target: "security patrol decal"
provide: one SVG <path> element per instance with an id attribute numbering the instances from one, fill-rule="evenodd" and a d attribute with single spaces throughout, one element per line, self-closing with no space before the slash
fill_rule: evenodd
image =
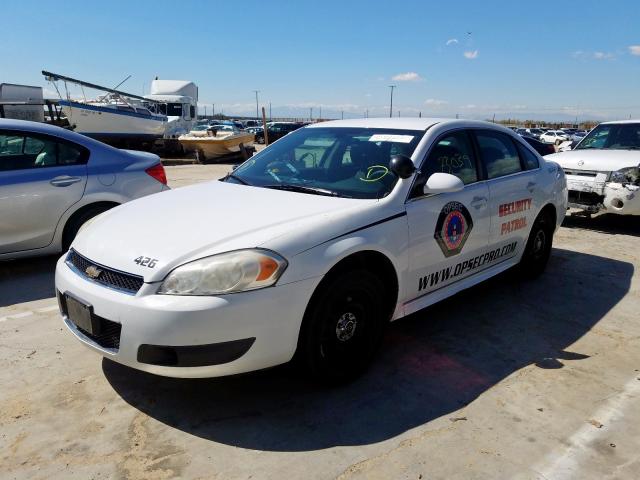
<path id="1" fill-rule="evenodd" d="M 439 215 L 435 230 L 434 237 L 445 257 L 450 257 L 459 254 L 462 250 L 466 241 L 470 234 L 473 227 L 473 222 L 470 213 L 462 203 L 453 201 L 445 204 Z"/>

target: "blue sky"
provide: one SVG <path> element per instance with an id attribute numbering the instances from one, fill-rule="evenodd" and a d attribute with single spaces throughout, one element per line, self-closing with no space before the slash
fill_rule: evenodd
<path id="1" fill-rule="evenodd" d="M 3 4 L 3 20 L 0 35 L 0 82 L 35 84 L 51 89 L 39 72 L 43 69 L 113 87 L 129 74 L 133 76 L 120 88 L 139 94 L 152 78 L 187 79 L 198 83 L 201 103 L 230 114 L 250 114 L 255 111 L 254 89 L 260 89 L 260 104 L 272 103 L 273 115 L 308 115 L 310 106 L 317 117 L 320 107 L 324 117 L 362 116 L 368 108 L 370 116 L 388 115 L 389 85 L 398 85 L 394 95 L 394 115 L 454 116 L 473 118 L 504 117 L 564 119 L 604 119 L 640 117 L 640 7 L 638 0 L 545 2 L 485 1 L 385 1 L 343 0 L 141 1 L 86 1 L 43 2 L 22 0 Z"/>

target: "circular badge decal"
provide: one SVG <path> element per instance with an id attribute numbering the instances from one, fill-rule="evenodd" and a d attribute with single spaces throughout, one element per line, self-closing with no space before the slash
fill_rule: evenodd
<path id="1" fill-rule="evenodd" d="M 445 257 L 448 257 L 459 254 L 462 250 L 470 234 L 473 227 L 473 220 L 467 208 L 460 202 L 453 201 L 444 205 L 439 215 L 434 234 L 434 238 L 442 251 Z"/>
<path id="2" fill-rule="evenodd" d="M 452 211 L 446 217 L 444 223 L 444 237 L 443 239 L 448 249 L 451 250 L 457 249 L 461 244 L 464 237 L 464 233 L 466 228 L 466 222 L 463 215 L 460 211 Z"/>

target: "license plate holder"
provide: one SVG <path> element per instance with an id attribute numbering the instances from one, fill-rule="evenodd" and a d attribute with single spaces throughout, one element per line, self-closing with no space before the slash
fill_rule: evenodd
<path id="1" fill-rule="evenodd" d="M 99 319 L 93 314 L 93 307 L 66 293 L 65 298 L 67 309 L 67 315 L 70 321 L 79 328 L 92 335 L 99 335 L 100 333 L 101 327 Z"/>

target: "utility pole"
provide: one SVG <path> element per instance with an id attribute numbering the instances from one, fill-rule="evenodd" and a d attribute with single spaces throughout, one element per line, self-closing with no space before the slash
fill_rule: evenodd
<path id="1" fill-rule="evenodd" d="M 207 113 L 207 108 L 205 104 L 204 109 L 204 116 L 206 119 Z"/>
<path id="2" fill-rule="evenodd" d="M 213 103 L 212 106 L 212 117 L 215 117 L 215 103 Z"/>
<path id="3" fill-rule="evenodd" d="M 271 122 L 272 118 L 272 111 L 271 102 L 269 102 L 269 119 Z"/>
<path id="4" fill-rule="evenodd" d="M 369 113 L 368 109 L 366 109 L 365 114 L 365 118 L 369 118 Z"/>
<path id="5" fill-rule="evenodd" d="M 422 118 L 421 111 L 419 113 L 419 118 Z"/>
<path id="6" fill-rule="evenodd" d="M 393 94 L 394 90 L 396 87 L 396 85 L 391 85 L 389 86 L 390 90 L 390 104 L 389 115 L 390 119 L 392 117 L 393 101 Z"/>
<path id="7" fill-rule="evenodd" d="M 259 120 L 260 117 L 259 116 L 258 98 L 258 96 L 259 90 L 253 90 L 254 94 L 255 92 L 256 104 L 256 120 Z"/>
<path id="8" fill-rule="evenodd" d="M 320 105 L 319 110 L 319 119 L 322 119 L 322 108 Z"/>
<path id="9" fill-rule="evenodd" d="M 344 111 L 341 111 L 341 118 L 343 121 L 344 117 Z"/>
<path id="10" fill-rule="evenodd" d="M 312 121 L 313 109 L 313 107 L 310 107 L 310 118 L 309 116 L 310 121 Z"/>

